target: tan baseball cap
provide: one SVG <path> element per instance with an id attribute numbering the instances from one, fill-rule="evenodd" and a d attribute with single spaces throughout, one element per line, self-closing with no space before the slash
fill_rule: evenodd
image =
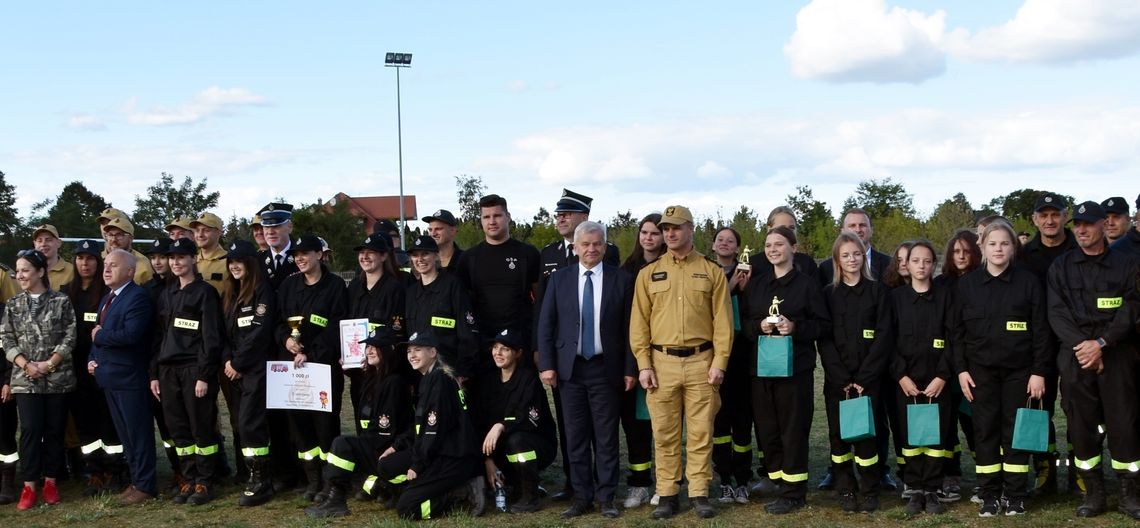
<path id="1" fill-rule="evenodd" d="M 133 236 L 134 234 L 134 228 L 130 221 L 123 217 L 116 217 L 110 219 L 107 224 L 102 227 L 103 231 L 106 231 L 111 228 L 117 228 Z"/>
<path id="2" fill-rule="evenodd" d="M 169 231 L 173 228 L 178 228 L 186 230 L 191 230 L 193 229 L 191 224 L 193 220 L 192 218 L 179 216 L 173 220 L 164 227 L 164 230 Z"/>
<path id="3" fill-rule="evenodd" d="M 122 211 L 115 208 L 110 207 L 103 210 L 97 218 L 97 221 L 100 222 L 106 220 L 110 220 L 114 218 L 126 218 L 126 214 Z"/>
<path id="4" fill-rule="evenodd" d="M 678 205 L 666 207 L 661 219 L 658 223 L 658 225 L 666 224 L 681 225 L 685 223 L 693 223 L 693 217 L 690 210 L 686 207 Z"/>
<path id="5" fill-rule="evenodd" d="M 260 214 L 255 214 L 252 219 L 251 226 L 260 226 L 262 225 L 261 216 Z"/>
<path id="6" fill-rule="evenodd" d="M 40 233 L 46 232 L 52 234 L 56 239 L 60 238 L 58 231 L 54 225 L 48 224 L 44 224 L 37 227 L 34 231 L 32 237 L 33 240 L 38 237 Z"/>
<path id="7" fill-rule="evenodd" d="M 195 224 L 199 224 L 216 229 L 222 229 L 223 225 L 222 219 L 213 213 L 203 212 L 198 218 L 191 221 L 190 225 L 192 229 Z"/>

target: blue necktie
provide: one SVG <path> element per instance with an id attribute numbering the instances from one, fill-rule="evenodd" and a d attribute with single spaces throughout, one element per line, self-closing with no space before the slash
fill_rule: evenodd
<path id="1" fill-rule="evenodd" d="M 585 283 L 582 300 L 581 315 L 582 319 L 581 328 L 582 328 L 581 345 L 581 355 L 588 360 L 592 358 L 595 354 L 594 325 L 594 289 L 592 279 L 593 271 L 585 271 Z"/>

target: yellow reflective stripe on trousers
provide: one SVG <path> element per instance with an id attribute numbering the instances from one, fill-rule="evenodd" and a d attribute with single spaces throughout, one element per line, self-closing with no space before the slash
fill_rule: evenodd
<path id="1" fill-rule="evenodd" d="M 319 446 L 311 449 L 307 451 L 298 451 L 298 458 L 302 460 L 312 460 L 316 459 L 321 458 L 321 450 Z"/>
<path id="2" fill-rule="evenodd" d="M 1002 463 L 1002 471 L 1010 473 L 1029 473 L 1029 465 L 1016 464 Z"/>
<path id="3" fill-rule="evenodd" d="M 206 456 L 216 454 L 219 448 L 218 444 L 214 444 L 214 445 L 202 447 L 201 446 L 197 447 L 197 454 Z"/>
<path id="4" fill-rule="evenodd" d="M 390 484 L 401 484 L 407 481 L 407 477 L 406 474 L 401 474 L 389 480 Z"/>
<path id="5" fill-rule="evenodd" d="M 431 518 L 431 501 L 427 500 L 422 503 L 420 508 L 421 512 L 421 518 L 426 520 Z"/>
<path id="6" fill-rule="evenodd" d="M 727 444 L 731 442 L 732 438 L 731 436 L 722 436 L 718 437 L 713 437 L 713 444 L 718 445 Z"/>
<path id="7" fill-rule="evenodd" d="M 333 453 L 329 453 L 327 457 L 327 462 L 331 465 L 339 468 L 350 473 L 354 471 L 355 467 L 355 462 L 342 458 Z"/>
<path id="8" fill-rule="evenodd" d="M 262 447 L 247 447 L 242 449 L 243 457 L 249 457 L 268 456 L 269 452 L 269 446 L 264 446 Z"/>
<path id="9" fill-rule="evenodd" d="M 913 457 L 922 455 L 925 451 L 925 448 L 920 447 L 918 448 L 905 448 L 905 447 L 901 450 L 904 457 Z"/>
<path id="10" fill-rule="evenodd" d="M 1123 471 L 1136 472 L 1140 471 L 1140 461 L 1126 462 L 1118 461 L 1114 459 L 1110 459 L 1112 469 L 1118 471 Z"/>
<path id="11" fill-rule="evenodd" d="M 1078 469 L 1087 470 L 1091 470 L 1095 469 L 1100 465 L 1102 456 L 1098 455 L 1094 457 L 1086 460 L 1079 459 L 1074 457 L 1074 463 Z"/>
<path id="12" fill-rule="evenodd" d="M 106 454 L 115 455 L 124 453 L 124 449 L 123 445 L 110 445 L 104 444 L 103 449 Z"/>
<path id="13" fill-rule="evenodd" d="M 646 463 L 630 464 L 628 468 L 632 471 L 646 471 L 652 468 L 652 462 L 644 462 Z"/>
<path id="14" fill-rule="evenodd" d="M 862 467 L 866 467 L 871 466 L 879 462 L 879 458 L 877 454 L 872 457 L 868 459 L 864 459 L 856 456 L 855 461 L 858 465 Z"/>
<path id="15" fill-rule="evenodd" d="M 925 448 L 923 451 L 926 456 L 934 458 L 953 458 L 953 452 L 948 450 L 944 450 L 929 448 Z"/>
<path id="16" fill-rule="evenodd" d="M 104 443 L 100 440 L 95 440 L 95 441 L 80 447 L 81 453 L 83 455 L 89 455 L 93 452 L 103 448 Z"/>
<path id="17" fill-rule="evenodd" d="M 769 479 L 774 480 L 772 481 L 783 479 L 784 475 L 785 474 L 781 471 L 777 471 L 773 472 L 769 472 L 768 475 Z"/>
<path id="18" fill-rule="evenodd" d="M 362 490 L 366 493 L 371 494 L 373 487 L 374 489 L 375 484 L 378 479 L 378 475 L 369 475 L 364 481 L 362 485 Z"/>
<path id="19" fill-rule="evenodd" d="M 7 464 L 13 464 L 19 461 L 19 457 L 18 452 L 14 452 L 10 454 L 0 454 L 0 463 Z"/>
<path id="20" fill-rule="evenodd" d="M 176 454 L 179 456 L 190 456 L 196 454 L 197 450 L 196 446 L 193 445 L 185 447 L 175 447 Z"/>
<path id="21" fill-rule="evenodd" d="M 975 466 L 975 472 L 978 474 L 991 474 L 1000 472 L 1002 466 L 999 462 L 998 464 L 980 465 Z"/>
<path id="22" fill-rule="evenodd" d="M 752 448 L 751 445 L 746 445 L 742 446 L 734 443 L 733 448 L 734 452 L 741 453 L 746 453 L 751 452 Z"/>
<path id="23" fill-rule="evenodd" d="M 808 477 L 808 473 L 790 474 L 785 472 L 783 475 L 783 479 L 787 482 L 793 482 L 791 483 L 807 481 Z"/>
<path id="24" fill-rule="evenodd" d="M 528 461 L 536 460 L 537 456 L 536 451 L 530 451 L 514 454 L 508 454 L 506 457 L 508 462 L 519 463 L 524 463 Z"/>
<path id="25" fill-rule="evenodd" d="M 849 452 L 842 455 L 838 455 L 832 454 L 831 459 L 832 463 L 840 464 L 852 461 L 854 457 L 853 453 Z"/>

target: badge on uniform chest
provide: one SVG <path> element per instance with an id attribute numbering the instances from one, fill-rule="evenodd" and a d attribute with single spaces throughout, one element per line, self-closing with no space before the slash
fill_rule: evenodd
<path id="1" fill-rule="evenodd" d="M 508 264 L 508 269 L 514 270 L 517 266 L 518 258 L 514 257 L 506 257 L 505 260 Z"/>
<path id="2" fill-rule="evenodd" d="M 655 282 L 667 280 L 667 272 L 654 272 L 651 276 L 651 281 Z"/>

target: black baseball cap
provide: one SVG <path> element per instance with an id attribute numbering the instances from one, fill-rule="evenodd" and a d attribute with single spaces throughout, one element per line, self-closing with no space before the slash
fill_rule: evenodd
<path id="1" fill-rule="evenodd" d="M 325 247 L 320 238 L 313 234 L 305 234 L 300 237 L 297 242 L 293 244 L 286 254 L 293 255 L 297 252 L 303 251 L 322 252 L 324 251 Z"/>
<path id="2" fill-rule="evenodd" d="M 1075 221 L 1094 222 L 1106 219 L 1104 208 L 1099 204 L 1093 201 L 1087 201 L 1078 205 L 1075 209 L 1072 218 Z"/>
<path id="3" fill-rule="evenodd" d="M 146 256 L 157 255 L 166 255 L 173 241 L 172 239 L 164 237 L 159 237 L 152 242 L 145 251 Z"/>
<path id="4" fill-rule="evenodd" d="M 104 247 L 103 242 L 89 239 L 85 239 L 77 243 L 75 251 L 75 255 L 82 254 L 87 254 L 100 259 Z"/>
<path id="5" fill-rule="evenodd" d="M 233 241 L 229 246 L 226 255 L 227 259 L 237 259 L 249 257 L 256 257 L 259 249 L 251 242 L 239 239 Z"/>
<path id="6" fill-rule="evenodd" d="M 433 333 L 429 330 L 423 330 L 425 331 L 416 332 L 411 335 L 407 341 L 399 343 L 400 347 L 414 346 L 438 347 L 437 341 Z"/>
<path id="7" fill-rule="evenodd" d="M 381 219 L 374 224 L 373 233 L 381 233 L 387 235 L 393 231 L 398 232 L 400 231 L 397 225 L 393 221 L 386 219 Z"/>
<path id="8" fill-rule="evenodd" d="M 440 209 L 427 216 L 421 218 L 421 221 L 427 223 L 433 221 L 440 221 L 454 227 L 458 224 L 454 214 L 447 210 Z"/>
<path id="9" fill-rule="evenodd" d="M 523 335 L 517 329 L 505 329 L 495 335 L 493 340 L 495 343 L 499 343 L 515 350 L 520 350 L 524 349 Z"/>
<path id="10" fill-rule="evenodd" d="M 1059 195 L 1047 192 L 1039 196 L 1035 204 L 1034 212 L 1039 212 L 1044 209 L 1051 208 L 1061 211 L 1065 210 L 1067 206 L 1066 200 Z"/>
<path id="11" fill-rule="evenodd" d="M 408 254 L 417 251 L 422 251 L 439 252 L 439 248 L 437 242 L 432 237 L 425 235 L 418 237 L 413 241 L 412 246 L 408 250 Z"/>
<path id="12" fill-rule="evenodd" d="M 1101 205 L 1106 213 L 1113 213 L 1125 215 L 1129 215 L 1129 206 L 1126 200 L 1122 197 L 1111 197 L 1102 202 Z"/>
<path id="13" fill-rule="evenodd" d="M 353 250 L 357 252 L 367 249 L 381 253 L 385 253 L 391 251 L 390 238 L 386 233 L 373 233 L 366 238 L 361 245 L 356 246 Z"/>
<path id="14" fill-rule="evenodd" d="M 198 251 L 197 246 L 194 241 L 186 237 L 182 237 L 170 243 L 170 245 L 164 254 L 169 255 L 196 255 Z"/>
<path id="15" fill-rule="evenodd" d="M 370 332 L 368 337 L 358 343 L 379 347 L 394 346 L 399 343 L 399 339 L 393 330 L 386 326 L 377 326 Z"/>

